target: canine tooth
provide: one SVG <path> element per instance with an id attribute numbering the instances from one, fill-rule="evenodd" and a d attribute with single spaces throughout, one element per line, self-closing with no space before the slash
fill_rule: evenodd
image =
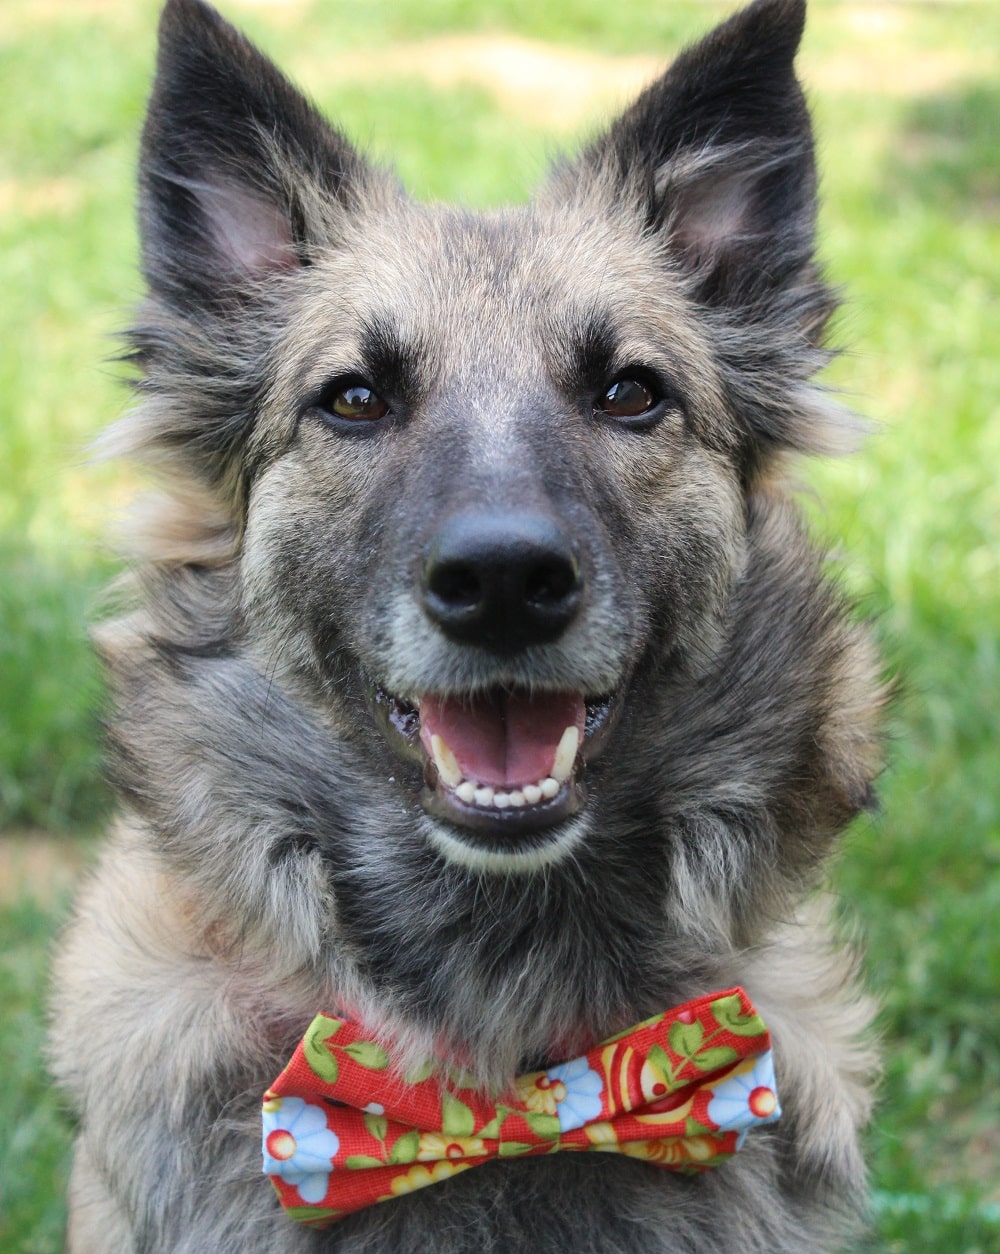
<path id="1" fill-rule="evenodd" d="M 510 807 L 510 797 L 508 793 L 502 792 L 495 792 L 492 803 L 494 807 L 502 809 Z"/>
<path id="2" fill-rule="evenodd" d="M 514 790 L 509 795 L 510 806 L 517 808 L 523 807 L 526 799 L 523 791 L 519 790 Z"/>
<path id="3" fill-rule="evenodd" d="M 455 790 L 456 794 L 459 799 L 467 804 L 471 804 L 475 801 L 476 787 L 472 781 L 464 780 Z"/>
<path id="4" fill-rule="evenodd" d="M 572 771 L 579 744 L 579 731 L 574 725 L 566 728 L 560 740 L 556 753 L 551 775 L 557 782 L 561 783 L 568 779 Z"/>
<path id="5" fill-rule="evenodd" d="M 523 792 L 524 801 L 529 805 L 534 805 L 539 803 L 542 799 L 542 792 L 541 787 L 537 784 L 532 784 L 524 787 Z"/>
<path id="6" fill-rule="evenodd" d="M 551 799 L 555 797 L 560 790 L 560 782 L 554 778 L 550 776 L 540 782 L 539 788 L 542 796 L 547 799 Z"/>
<path id="7" fill-rule="evenodd" d="M 433 757 L 441 778 L 447 787 L 454 788 L 460 784 L 463 778 L 462 772 L 448 744 L 437 734 L 431 736 L 431 746 Z"/>
<path id="8" fill-rule="evenodd" d="M 492 804 L 494 797 L 494 790 L 488 786 L 477 788 L 474 793 L 474 799 L 476 804 L 482 806 L 488 806 Z"/>

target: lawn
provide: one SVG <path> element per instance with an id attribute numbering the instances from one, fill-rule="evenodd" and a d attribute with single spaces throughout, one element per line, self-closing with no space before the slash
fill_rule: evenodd
<path id="1" fill-rule="evenodd" d="M 898 691 L 880 814 L 855 826 L 836 872 L 846 923 L 867 941 L 869 981 L 881 998 L 887 1072 L 871 1144 L 875 1223 L 871 1251 L 1000 1251 L 1000 790 L 996 743 L 1000 690 L 1000 9 L 995 3 L 813 3 L 801 64 L 815 109 L 823 175 L 822 258 L 848 298 L 836 332 L 844 349 L 829 378 L 874 425 L 866 447 L 853 459 L 801 469 L 815 528 L 835 545 L 835 566 L 878 625 Z M 87 465 L 82 449 L 125 404 L 112 338 L 138 294 L 133 207 L 134 154 L 152 63 L 156 6 L 143 0 L 0 0 L 0 453 L 6 472 L 0 480 L 0 831 L 55 836 L 56 859 L 73 860 L 109 805 L 98 778 L 99 682 L 82 626 L 115 563 L 103 544 L 104 528 L 133 488 L 122 469 Z M 396 165 L 416 194 L 482 205 L 524 197 L 556 146 L 585 136 L 655 65 L 733 6 L 705 1 L 633 0 L 626 10 L 602 0 L 373 0 L 352 4 L 226 0 L 225 6 L 353 137 Z M 0 1098 L 0 1249 L 36 1254 L 59 1249 L 69 1127 L 37 1061 L 48 945 L 67 898 L 36 869 L 24 894 L 0 893 L 0 1050 L 6 1075 Z"/>

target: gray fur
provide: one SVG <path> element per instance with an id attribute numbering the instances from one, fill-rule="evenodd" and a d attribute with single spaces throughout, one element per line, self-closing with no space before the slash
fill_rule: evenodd
<path id="1" fill-rule="evenodd" d="M 51 1058 L 81 1117 L 71 1197 L 70 1250 L 201 1251 L 796 1251 L 838 1249 L 864 1204 L 864 1171 L 858 1145 L 876 1065 L 865 1035 L 871 1012 L 817 894 L 838 832 L 872 799 L 881 690 L 869 637 L 827 581 L 783 481 L 787 453 L 841 445 L 851 425 L 814 382 L 832 299 L 812 259 L 815 181 L 808 116 L 791 65 L 805 13 L 799 0 L 760 0 L 687 53 L 588 151 L 556 171 L 533 205 L 476 216 L 415 203 L 329 129 L 268 62 L 199 0 L 169 0 L 142 156 L 143 263 L 150 293 L 132 334 L 140 403 L 106 444 L 154 469 L 161 485 L 136 514 L 121 613 L 96 632 L 114 699 L 108 749 L 124 817 L 80 903 L 57 960 Z M 413 1062 L 445 1048 L 494 1088 L 568 1041 L 581 1048 L 684 999 L 736 983 L 745 986 L 772 1030 L 784 1116 L 723 1167 L 693 1179 L 601 1154 L 495 1163 L 313 1233 L 286 1219 L 260 1174 L 258 1103 L 317 1010 L 346 1005 Z M 514 850 L 484 842 L 421 809 L 421 770 L 397 756 L 370 715 L 368 683 L 407 699 L 505 686 L 616 695 L 606 747 L 588 763 L 583 811 Z M 560 637 L 504 654 L 449 639 L 422 610 L 413 575 L 441 518 L 485 502 L 494 510 L 543 511 L 574 537 L 586 596 Z M 638 364 L 667 380 L 671 401 L 650 430 L 625 430 L 591 412 L 602 378 Z M 374 434 L 339 431 L 316 405 L 329 379 L 376 369 L 398 415 Z"/>

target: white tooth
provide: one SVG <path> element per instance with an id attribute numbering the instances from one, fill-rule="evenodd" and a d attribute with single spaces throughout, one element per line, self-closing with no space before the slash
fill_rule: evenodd
<path id="1" fill-rule="evenodd" d="M 474 793 L 474 799 L 476 804 L 482 806 L 488 806 L 492 804 L 494 797 L 494 790 L 488 786 L 477 788 Z"/>
<path id="2" fill-rule="evenodd" d="M 471 781 L 465 780 L 455 789 L 456 795 L 460 800 L 467 804 L 471 804 L 475 801 L 476 785 Z"/>
<path id="3" fill-rule="evenodd" d="M 560 782 L 550 776 L 540 782 L 539 787 L 542 796 L 547 799 L 551 799 L 555 797 L 560 790 Z"/>
<path id="4" fill-rule="evenodd" d="M 539 785 L 532 784 L 524 787 L 523 792 L 524 801 L 529 805 L 536 805 L 542 800 L 542 791 Z"/>
<path id="5" fill-rule="evenodd" d="M 431 746 L 433 757 L 441 778 L 447 787 L 454 789 L 463 780 L 463 774 L 448 744 L 437 734 L 431 736 Z"/>
<path id="6" fill-rule="evenodd" d="M 510 804 L 510 797 L 508 793 L 502 792 L 495 792 L 493 799 L 493 806 L 501 809 L 508 808 Z"/>
<path id="7" fill-rule="evenodd" d="M 516 808 L 523 807 L 526 799 L 523 791 L 515 790 L 509 794 L 509 801 L 511 806 Z"/>
<path id="8" fill-rule="evenodd" d="M 560 783 L 569 778 L 573 768 L 579 744 L 579 731 L 574 725 L 566 728 L 560 740 L 556 753 L 551 775 Z"/>

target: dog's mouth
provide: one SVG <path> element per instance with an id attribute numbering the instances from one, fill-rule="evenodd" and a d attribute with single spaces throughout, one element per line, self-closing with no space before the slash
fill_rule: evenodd
<path id="1" fill-rule="evenodd" d="M 603 743 L 614 705 L 612 697 L 588 698 L 576 691 L 537 692 L 524 689 L 496 688 L 462 696 L 427 693 L 411 703 L 372 684 L 370 692 L 377 719 L 393 749 L 409 760 L 419 759 L 424 769 L 421 802 L 426 812 L 460 828 L 507 844 L 552 826 L 579 812 L 586 803 L 585 765 Z"/>

